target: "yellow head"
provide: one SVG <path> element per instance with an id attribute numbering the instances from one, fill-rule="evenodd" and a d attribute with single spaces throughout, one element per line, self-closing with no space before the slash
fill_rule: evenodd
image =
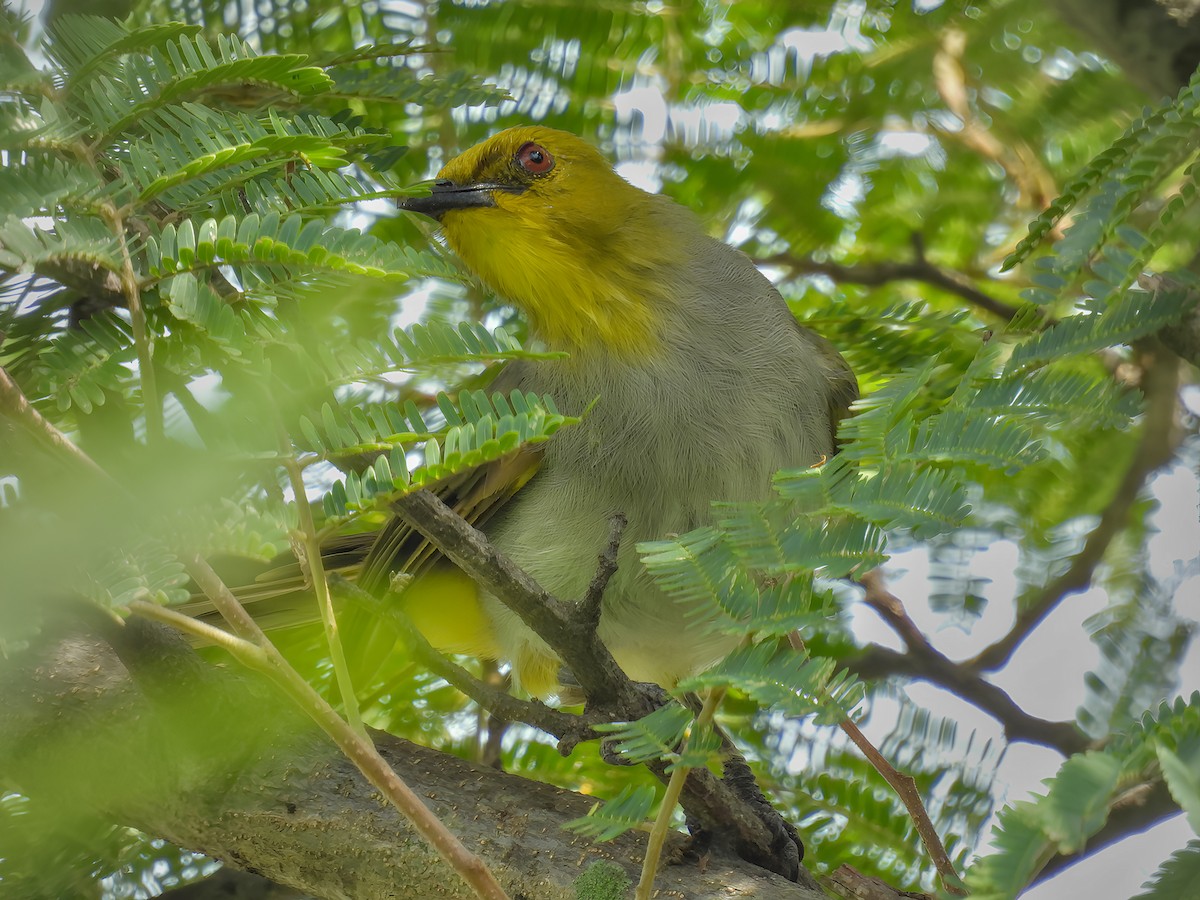
<path id="1" fill-rule="evenodd" d="M 664 305 L 671 302 L 669 286 L 662 284 L 665 265 L 680 261 L 682 234 L 664 201 L 625 182 L 595 148 L 572 134 L 543 127 L 510 127 L 458 156 L 443 168 L 429 198 L 406 198 L 400 207 L 439 218 L 449 245 L 480 278 L 526 313 L 534 332 L 553 348 L 580 351 L 599 346 L 610 352 L 634 354 L 652 351 Z"/>

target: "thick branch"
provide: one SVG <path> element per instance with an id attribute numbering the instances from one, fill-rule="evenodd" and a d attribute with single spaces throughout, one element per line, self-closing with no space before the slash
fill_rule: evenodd
<path id="1" fill-rule="evenodd" d="M 1178 360 L 1154 340 L 1142 344 L 1142 386 L 1146 403 L 1142 432 L 1133 459 L 1099 521 L 1066 571 L 1041 588 L 1018 600 L 1018 614 L 1012 629 L 1003 637 L 985 649 L 966 665 L 982 671 L 993 671 L 1006 665 L 1021 644 L 1069 594 L 1084 590 L 1088 587 L 1111 542 L 1127 525 L 1129 514 L 1149 476 L 1172 458 L 1178 382 Z"/>
<path id="2" fill-rule="evenodd" d="M 116 637 L 130 646 L 120 653 L 87 632 L 72 633 L 6 662 L 0 670 L 0 687 L 11 701 L 0 706 L 0 769 L 35 801 L 61 809 L 65 828 L 73 814 L 100 814 L 329 900 L 388 896 L 469 897 L 466 887 L 447 877 L 434 852 L 315 728 L 262 679 L 206 666 L 155 626 L 132 618 Z M 562 823 L 585 814 L 595 800 L 482 767 L 377 733 L 380 751 L 457 835 L 489 862 L 513 896 L 575 898 L 572 882 L 593 860 L 612 859 L 635 881 L 645 842 L 644 836 L 633 832 L 601 845 L 563 831 Z M 716 900 L 730 895 L 819 900 L 820 895 L 744 863 L 714 857 L 703 872 L 693 864 L 669 867 L 660 874 L 663 895 Z"/>

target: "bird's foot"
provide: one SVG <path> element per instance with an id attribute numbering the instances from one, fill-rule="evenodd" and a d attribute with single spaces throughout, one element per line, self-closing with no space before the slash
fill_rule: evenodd
<path id="1" fill-rule="evenodd" d="M 804 846 L 794 826 L 774 808 L 759 787 L 750 768 L 740 755 L 734 754 L 726 758 L 723 780 L 737 797 L 743 801 L 765 825 L 770 835 L 770 842 L 765 854 L 761 847 L 738 841 L 734 849 L 738 856 L 794 881 L 806 882 L 813 879 L 801 865 L 804 855 Z"/>

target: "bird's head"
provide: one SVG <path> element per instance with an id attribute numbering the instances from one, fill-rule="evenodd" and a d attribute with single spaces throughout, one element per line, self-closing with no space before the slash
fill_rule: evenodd
<path id="1" fill-rule="evenodd" d="M 533 331 L 554 347 L 576 351 L 593 349 L 600 345 L 609 352 L 645 353 L 655 333 L 670 292 L 662 290 L 666 266 L 680 259 L 680 209 L 627 183 L 595 148 L 575 135 L 549 128 L 524 126 L 507 129 L 457 156 L 441 170 L 429 196 L 402 199 L 401 208 L 438 218 L 450 246 L 485 282 L 528 314 Z"/>

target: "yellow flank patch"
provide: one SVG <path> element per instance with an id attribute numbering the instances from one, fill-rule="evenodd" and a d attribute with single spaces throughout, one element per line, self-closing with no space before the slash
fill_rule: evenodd
<path id="1" fill-rule="evenodd" d="M 526 647 L 518 655 L 514 663 L 514 675 L 516 684 L 532 696 L 544 699 L 559 688 L 559 673 L 562 663 L 554 656 Z"/>
<path id="2" fill-rule="evenodd" d="M 501 654 L 496 642 L 492 624 L 481 604 L 477 585 L 457 567 L 445 566 L 424 573 L 410 584 L 400 598 L 401 605 L 416 627 L 436 649 L 446 652 L 462 653 L 489 658 L 498 658 Z"/>

